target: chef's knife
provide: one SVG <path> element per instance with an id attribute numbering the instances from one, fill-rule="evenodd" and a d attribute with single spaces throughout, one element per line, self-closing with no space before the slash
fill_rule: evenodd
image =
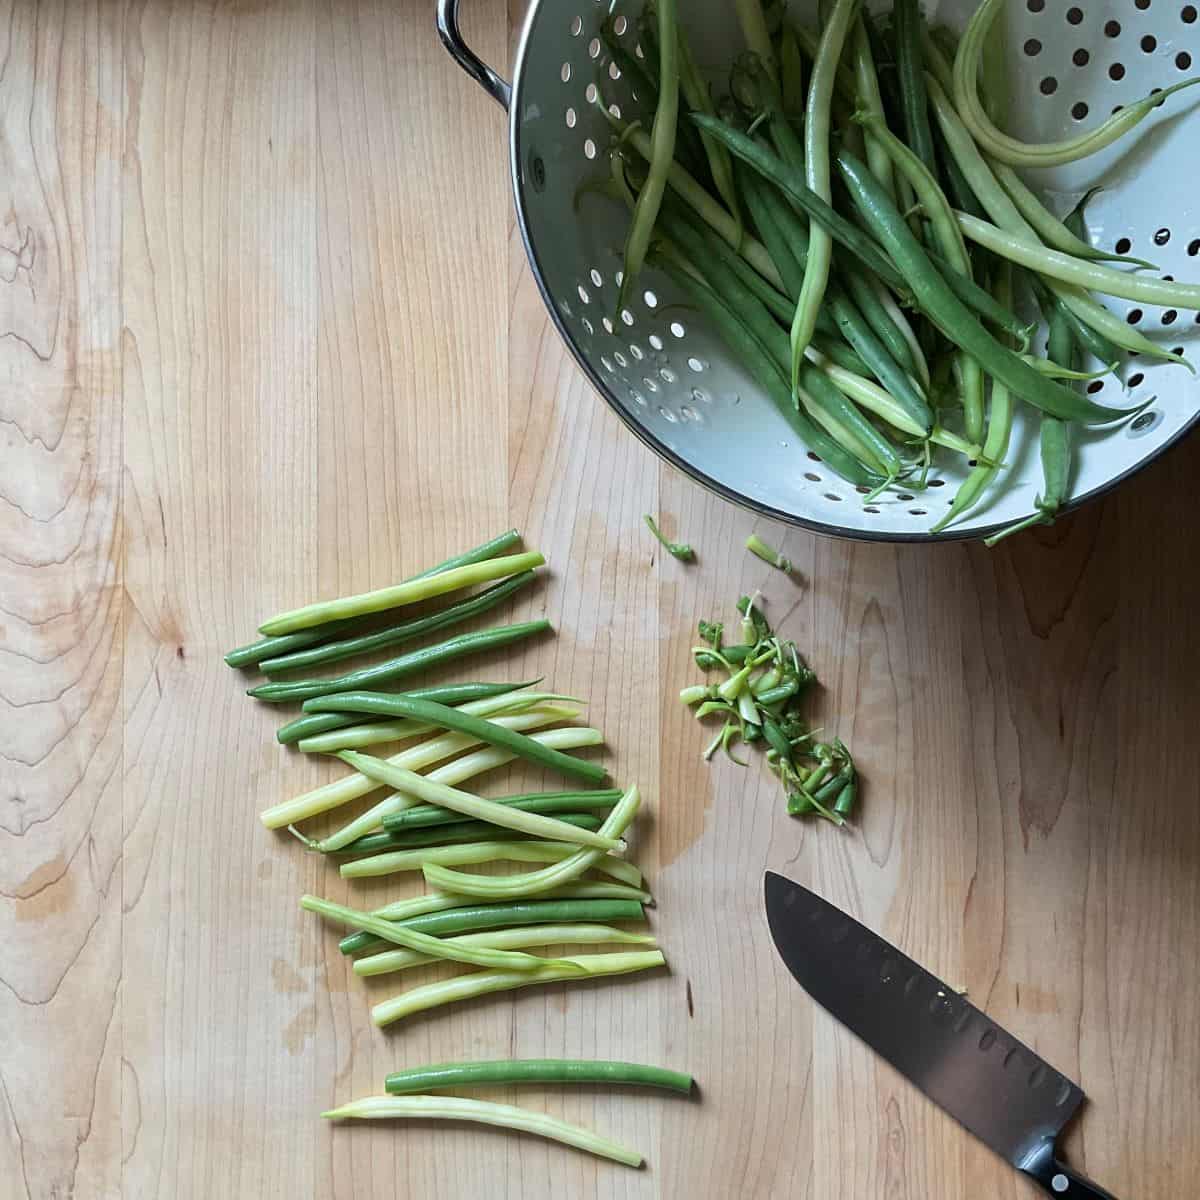
<path id="1" fill-rule="evenodd" d="M 1071 1200 L 1116 1200 L 1110 1194 L 1080 1175 L 1056 1157 L 1056 1139 L 1084 1101 L 1082 1090 L 947 986 L 874 933 L 810 891 L 770 871 L 765 876 L 766 911 L 773 940 L 789 971 L 815 1000 L 984 1143 L 1038 1183 L 1050 1195 Z"/>

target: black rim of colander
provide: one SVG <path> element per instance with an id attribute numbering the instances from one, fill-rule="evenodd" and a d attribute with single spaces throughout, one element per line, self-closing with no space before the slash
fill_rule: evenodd
<path id="1" fill-rule="evenodd" d="M 515 58 L 509 112 L 510 175 L 521 238 L 539 292 L 553 324 L 592 387 L 635 436 L 677 471 L 734 505 L 751 512 L 816 534 L 856 541 L 884 543 L 944 543 L 981 540 L 1010 524 L 1011 520 L 965 530 L 952 528 L 935 533 L 926 531 L 906 532 L 880 531 L 848 527 L 831 522 L 801 517 L 754 499 L 723 484 L 680 456 L 640 423 L 620 403 L 580 349 L 546 284 L 544 272 L 529 230 L 528 215 L 525 205 L 520 123 L 518 117 L 521 108 L 524 71 L 531 33 L 542 5 L 540 0 L 534 0 L 529 10 Z M 1160 458 L 1195 428 L 1200 418 L 1200 407 L 1171 438 L 1127 470 L 1081 496 L 1074 497 L 1061 507 L 1064 516 L 1103 496 Z"/>

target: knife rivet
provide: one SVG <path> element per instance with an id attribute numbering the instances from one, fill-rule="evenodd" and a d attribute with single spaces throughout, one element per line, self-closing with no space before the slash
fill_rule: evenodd
<path id="1" fill-rule="evenodd" d="M 1069 1181 L 1067 1177 L 1061 1173 L 1055 1175 L 1051 1182 L 1051 1186 L 1056 1193 L 1065 1193 L 1069 1187 Z"/>

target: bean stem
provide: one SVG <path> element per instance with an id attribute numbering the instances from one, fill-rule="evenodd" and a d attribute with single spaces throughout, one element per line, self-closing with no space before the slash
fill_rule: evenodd
<path id="1" fill-rule="evenodd" d="M 406 1069 L 386 1075 L 385 1086 L 387 1093 L 395 1095 L 449 1088 L 519 1084 L 587 1084 L 598 1083 L 654 1087 L 690 1095 L 695 1084 L 691 1075 L 658 1067 L 624 1062 L 557 1059 L 502 1060 L 444 1063 Z"/>

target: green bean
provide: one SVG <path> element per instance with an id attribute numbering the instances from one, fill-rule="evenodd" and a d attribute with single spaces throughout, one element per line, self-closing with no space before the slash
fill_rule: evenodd
<path id="1" fill-rule="evenodd" d="M 693 1076 L 663 1068 L 623 1062 L 556 1059 L 538 1059 L 520 1060 L 506 1060 L 445 1063 L 409 1069 L 389 1074 L 384 1081 L 388 1094 L 404 1094 L 449 1088 L 519 1084 L 586 1084 L 599 1083 L 655 1087 L 690 1095 L 693 1088 Z"/>
<path id="2" fill-rule="evenodd" d="M 525 571 L 504 580 L 443 610 L 373 632 L 346 639 L 323 643 L 301 651 L 264 660 L 260 669 L 269 674 L 337 662 L 349 657 L 372 652 L 402 644 L 419 636 L 457 624 L 485 613 L 534 580 L 534 571 Z"/>
<path id="3" fill-rule="evenodd" d="M 835 815 L 846 818 L 852 815 L 857 799 L 857 779 L 851 779 L 841 790 L 833 804 L 832 809 Z"/>
<path id="4" fill-rule="evenodd" d="M 826 375 L 806 362 L 802 362 L 796 391 L 815 420 L 819 420 L 831 434 L 859 458 L 890 478 L 898 476 L 904 468 L 893 446 L 861 413 L 849 398 L 835 386 Z"/>
<path id="5" fill-rule="evenodd" d="M 465 820 L 424 829 L 415 829 L 398 832 L 381 831 L 365 835 L 348 844 L 336 853 L 347 855 L 372 855 L 386 852 L 417 849 L 435 846 L 477 843 L 485 839 L 496 842 L 529 839 L 529 834 L 498 830 L 495 826 L 483 821 Z M 579 828 L 593 831 L 599 828 L 601 820 L 593 814 L 560 810 L 556 819 Z"/>
<path id="6" fill-rule="evenodd" d="M 692 119 L 697 125 L 711 132 L 726 144 L 733 154 L 747 163 L 781 190 L 794 203 L 807 213 L 811 220 L 825 228 L 836 242 L 842 245 L 889 285 L 907 293 L 906 283 L 873 240 L 839 214 L 805 184 L 802 178 L 769 150 L 737 130 L 701 114 L 693 114 Z"/>
<path id="7" fill-rule="evenodd" d="M 833 338 L 823 337 L 819 334 L 814 337 L 813 348 L 817 355 L 828 360 L 843 372 L 864 378 L 871 373 L 866 364 L 856 352 L 842 341 Z M 835 377 L 830 370 L 831 378 Z M 819 361 L 815 357 L 813 361 Z"/>
<path id="8" fill-rule="evenodd" d="M 803 62 L 793 28 L 785 21 L 780 33 L 780 80 L 785 120 L 799 122 L 803 117 L 804 102 L 805 95 L 803 83 Z"/>
<path id="9" fill-rule="evenodd" d="M 734 7 L 746 42 L 751 51 L 759 58 L 772 78 L 777 79 L 778 73 L 773 46 L 760 0 L 735 0 Z"/>
<path id="10" fill-rule="evenodd" d="M 617 305 L 618 312 L 625 307 L 633 285 L 640 272 L 648 250 L 673 161 L 679 105 L 679 47 L 676 16 L 676 0 L 657 0 L 659 71 L 658 98 L 652 130 L 649 169 L 645 183 L 639 193 L 625 242 L 622 277 Z"/>
<path id="11" fill-rule="evenodd" d="M 880 118 L 867 115 L 862 119 L 870 124 L 880 142 L 894 163 L 913 188 L 930 224 L 932 238 L 955 274 L 971 278 L 971 265 L 961 233 L 956 224 L 954 213 L 932 173 L 918 155 L 893 135 Z M 961 361 L 962 392 L 965 434 L 970 441 L 977 443 L 983 438 L 984 414 L 984 378 L 978 362 L 966 355 Z M 923 87 L 920 96 L 923 117 L 926 100 Z M 916 0 L 910 0 L 914 9 Z M 914 18 L 919 21 L 919 12 Z"/>
<path id="12" fill-rule="evenodd" d="M 640 1153 L 562 1120 L 509 1105 L 455 1097 L 411 1096 L 382 1096 L 358 1100 L 322 1113 L 322 1117 L 332 1119 L 389 1119 L 408 1118 L 474 1122 L 534 1135 L 557 1141 L 594 1155 L 637 1168 L 644 1162 Z"/>
<path id="13" fill-rule="evenodd" d="M 1000 256 L 1049 278 L 1126 299 L 1179 308 L 1200 309 L 1200 284 L 1170 282 L 1120 271 L 1096 262 L 1082 261 L 1062 252 L 1037 246 L 986 221 L 959 212 L 957 218 L 959 226 L 968 238 Z"/>
<path id="14" fill-rule="evenodd" d="M 920 305 L 942 333 L 976 359 L 986 371 L 1036 407 L 1065 419 L 1091 423 L 1109 421 L 1128 414 L 1128 410 L 1108 409 L 1095 405 L 1062 385 L 1043 376 L 996 341 L 953 293 L 873 178 L 854 157 L 843 151 L 838 156 L 839 167 L 856 203 L 904 273 Z"/>
<path id="15" fill-rule="evenodd" d="M 330 694 L 368 689 L 404 676 L 467 655 L 499 648 L 552 629 L 548 621 L 540 619 L 455 636 L 441 643 L 421 648 L 374 665 L 333 678 L 267 683 L 247 691 L 251 697 L 274 703 L 303 701 Z"/>
<path id="16" fill-rule="evenodd" d="M 828 205 L 832 199 L 832 178 L 830 160 L 830 118 L 834 83 L 842 52 L 857 11 L 858 0 L 836 0 L 822 34 L 810 81 L 805 114 L 804 143 L 804 177 L 807 188 Z M 798 393 L 804 352 L 809 346 L 828 285 L 834 243 L 830 232 L 814 218 L 811 227 L 803 282 L 790 332 L 791 352 L 791 385 L 794 394 Z"/>
<path id="17" fill-rule="evenodd" d="M 978 198 L 949 148 L 939 126 L 935 126 L 934 131 L 939 163 L 947 194 L 957 209 L 982 217 L 986 215 Z"/>
<path id="18" fill-rule="evenodd" d="M 376 1025 L 382 1026 L 417 1012 L 476 996 L 538 984 L 637 972 L 664 965 L 666 961 L 660 950 L 573 956 L 569 961 L 584 970 L 582 976 L 577 970 L 549 966 L 533 971 L 487 971 L 475 972 L 411 989 L 372 1008 L 372 1019 Z"/>
<path id="19" fill-rule="evenodd" d="M 682 24 L 677 26 L 678 47 L 679 85 L 690 110 L 716 114 L 709 90 L 694 62 Z M 740 226 L 742 218 L 733 179 L 731 158 L 726 148 L 701 132 L 700 140 L 717 193 Z M 690 131 L 694 128 L 685 121 L 681 127 Z"/>
<path id="20" fill-rule="evenodd" d="M 534 925 L 458 935 L 447 939 L 452 944 L 513 950 L 572 944 L 629 944 L 657 948 L 657 941 L 652 935 L 633 933 L 606 925 L 578 924 L 574 925 Z M 357 960 L 354 965 L 355 974 L 362 976 L 376 976 L 404 970 L 435 961 L 431 956 L 408 950 L 392 950 Z"/>
<path id="21" fill-rule="evenodd" d="M 995 158 L 1010 165 L 1050 167 L 1076 161 L 1104 148 L 1135 127 L 1153 110 L 1175 93 L 1200 81 L 1200 77 L 1189 78 L 1122 109 L 1096 128 L 1072 138 L 1050 143 L 1024 143 L 1003 133 L 989 118 L 979 98 L 978 89 L 979 61 L 988 33 L 1000 7 L 1001 0 L 984 0 L 971 19 L 960 43 L 954 65 L 954 100 L 963 120 L 980 146 Z"/>
<path id="22" fill-rule="evenodd" d="M 429 599 L 460 589 L 536 568 L 544 564 L 544 557 L 536 551 L 493 558 L 452 568 L 375 591 L 316 603 L 269 618 L 260 627 L 260 632 L 268 635 L 285 634 L 323 624 L 331 620 L 359 616 Z"/>
<path id="23" fill-rule="evenodd" d="M 540 900 L 488 905 L 474 903 L 461 896 L 436 892 L 391 904 L 373 911 L 372 915 L 401 922 L 422 932 L 442 936 L 478 930 L 548 922 L 644 920 L 643 904 L 650 901 L 646 893 L 623 884 L 600 881 L 590 881 L 555 889 Z M 370 934 L 360 931 L 342 938 L 338 946 L 343 954 L 356 953 L 379 941 Z"/>
<path id="24" fill-rule="evenodd" d="M 882 97 L 867 30 L 860 14 L 853 36 L 853 64 L 858 102 L 863 111 L 876 115 L 885 120 Z M 868 165 L 890 198 L 895 199 L 895 188 L 891 160 L 874 137 L 869 125 L 866 131 L 866 153 Z"/>
<path id="25" fill-rule="evenodd" d="M 1119 262 L 1155 270 L 1155 265 L 1143 259 L 1106 252 L 1079 237 L 1047 209 L 1014 169 L 1003 162 L 994 161 L 989 164 L 995 176 L 1022 215 L 1039 236 L 1049 247 L 1085 260 Z"/>
<path id="26" fill-rule="evenodd" d="M 519 683 L 463 683 L 413 690 L 409 694 L 447 704 L 472 703 L 522 691 L 541 681 L 537 679 Z M 283 725 L 275 735 L 280 744 L 289 744 L 305 738 L 311 739 L 322 732 L 341 729 L 358 721 L 358 717 L 347 714 L 323 713 L 303 716 Z M 414 725 L 411 729 L 393 731 L 396 737 L 414 736 L 426 730 Z M 320 747 L 301 747 L 307 751 Z"/>
<path id="27" fill-rule="evenodd" d="M 528 760 L 598 785 L 607 779 L 607 770 L 598 764 L 577 759 L 547 748 L 515 731 L 485 720 L 463 710 L 401 694 L 353 692 L 314 699 L 312 711 L 353 711 L 408 718 L 449 730 L 466 734 L 482 742 L 500 747 Z M 344 751 L 340 757 L 357 766 L 360 759 L 372 763 L 368 757 Z M 363 766 L 364 773 L 370 773 L 371 766 Z"/>
<path id="28" fill-rule="evenodd" d="M 910 341 L 903 327 L 907 323 L 897 308 L 891 312 L 884 302 L 890 296 L 881 283 L 854 269 L 841 271 L 841 278 L 854 304 L 893 362 L 904 372 L 916 378 L 920 373 L 916 355 L 919 351 L 914 348 L 915 338 Z"/>
<path id="29" fill-rule="evenodd" d="M 794 300 L 798 297 L 803 278 L 803 268 L 797 258 L 793 246 L 778 224 L 777 214 L 770 204 L 766 183 L 754 172 L 739 161 L 735 176 L 751 217 L 761 237 L 786 292 L 793 301 L 788 307 L 787 318 L 789 322 L 794 313 Z"/>
<path id="30" fill-rule="evenodd" d="M 937 533 L 969 510 L 998 471 L 995 464 L 1003 460 L 1007 453 L 1012 429 L 1013 403 L 1008 389 L 998 380 L 993 380 L 987 432 L 984 443 L 982 459 L 972 470 L 955 495 L 945 516 L 933 525 L 931 532 Z M 997 301 L 1006 306 L 1011 302 L 1011 266 L 1002 263 L 995 285 Z"/>
<path id="31" fill-rule="evenodd" d="M 543 814 L 593 808 L 612 809 L 621 797 L 621 790 L 613 788 L 588 791 L 574 790 L 557 792 L 527 793 L 497 798 L 492 802 L 523 811 Z M 439 826 L 456 822 L 456 815 L 436 805 L 422 804 L 387 816 L 382 823 L 385 830 L 398 833 L 404 831 Z"/>
<path id="32" fill-rule="evenodd" d="M 996 302 L 994 297 L 968 277 L 956 273 L 944 258 L 932 251 L 927 251 L 927 256 L 959 299 L 971 311 L 1014 338 L 1021 349 L 1027 348 L 1034 329 L 1033 325 L 1025 324 L 1008 308 Z"/>
<path id="33" fill-rule="evenodd" d="M 932 135 L 928 117 L 927 97 L 925 92 L 921 34 L 922 20 L 918 0 L 896 0 L 893 15 L 897 68 L 907 145 L 931 174 L 936 168 Z M 911 184 L 913 178 L 906 172 Z"/>
<path id="34" fill-rule="evenodd" d="M 342 621 L 329 622 L 317 627 L 290 634 L 264 638 L 249 646 L 240 647 L 226 655 L 226 662 L 231 666 L 239 667 L 253 664 L 267 658 L 287 654 L 331 637 L 350 628 L 357 618 L 350 618 Z M 448 559 L 409 578 L 408 582 L 419 580 L 456 568 L 466 566 L 498 556 L 519 543 L 522 537 L 517 530 L 511 529 L 461 554 Z"/>
<path id="35" fill-rule="evenodd" d="M 427 883 L 432 887 L 490 900 L 511 899 L 537 894 L 576 880 L 586 871 L 594 867 L 611 870 L 611 860 L 601 851 L 586 847 L 541 870 L 519 875 L 497 876 L 478 876 L 448 869 L 435 863 L 425 864 L 423 870 Z M 632 821 L 640 804 L 640 792 L 635 785 L 627 790 L 601 826 L 601 835 L 618 839 Z"/>
<path id="36" fill-rule="evenodd" d="M 388 762 L 420 770 L 436 761 L 444 764 L 430 773 L 430 778 L 440 782 L 455 783 L 512 761 L 512 753 L 488 747 L 446 762 L 452 756 L 479 744 L 464 734 L 446 733 L 392 755 Z M 266 828 L 282 828 L 344 804 L 375 791 L 379 785 L 358 771 L 276 805 L 259 815 Z M 376 828 L 384 813 L 413 804 L 411 797 L 390 795 L 330 837 L 321 840 L 316 848 L 327 853 Z M 599 730 L 569 726 L 533 734 L 535 738 L 559 750 L 600 744 L 603 740 Z M 562 720 L 556 712 L 533 711 L 495 719 L 522 730 L 536 729 Z"/>
<path id="37" fill-rule="evenodd" d="M 811 62 L 815 62 L 820 46 L 820 35 L 799 23 L 788 22 L 798 45 Z M 835 81 L 835 89 L 838 96 L 847 106 L 853 106 L 857 99 L 854 76 L 851 70 L 844 65 L 838 64 Z"/>
<path id="38" fill-rule="evenodd" d="M 575 853 L 572 846 L 561 841 L 497 839 L 467 844 L 446 845 L 386 852 L 340 864 L 339 873 L 344 879 L 371 878 L 420 870 L 430 879 L 429 871 L 436 869 L 457 877 L 463 873 L 446 868 L 478 865 L 495 862 L 509 862 L 561 864 Z M 596 869 L 629 886 L 640 887 L 643 878 L 637 868 L 625 860 L 597 852 Z M 487 892 L 486 898 L 511 898 L 525 893 L 512 890 Z M 577 841 L 587 831 L 559 823 L 571 830 Z M 456 889 L 466 895 L 485 896 L 485 892 Z M 473 879 L 520 878 L 516 876 L 495 877 L 485 876 L 468 876 Z"/>
<path id="39" fill-rule="evenodd" d="M 751 54 L 738 60 L 732 70 L 731 89 L 742 104 L 766 118 L 766 127 L 777 154 L 794 169 L 803 170 L 804 160 L 804 148 L 787 117 L 779 87 L 766 72 L 761 61 L 756 55 Z"/>
<path id="40" fill-rule="evenodd" d="M 794 406 L 786 380 L 760 339 L 751 332 L 712 289 L 701 283 L 668 259 L 660 258 L 659 265 L 689 297 L 714 325 L 736 356 L 771 399 L 805 446 L 824 460 L 835 471 L 852 484 L 871 485 L 881 482 L 881 478 L 866 469 Z"/>
<path id="41" fill-rule="evenodd" d="M 543 838 L 551 838 L 603 850 L 617 850 L 622 847 L 618 839 L 571 827 L 551 817 L 510 807 L 464 792 L 383 760 L 347 750 L 338 754 L 342 760 L 368 777 L 426 802 L 436 804 L 469 817 Z M 560 753 L 535 742 L 537 751 L 560 758 Z M 500 748 L 510 753 L 518 753 L 515 749 L 505 746 Z M 607 776 L 602 771 L 598 777 L 591 775 L 598 782 Z"/>
<path id="42" fill-rule="evenodd" d="M 844 395 L 861 407 L 873 413 L 901 432 L 918 439 L 923 439 L 932 435 L 932 424 L 924 425 L 914 419 L 910 411 L 882 387 L 863 375 L 824 361 L 822 353 L 814 348 L 811 352 L 813 362 Z"/>
<path id="43" fill-rule="evenodd" d="M 409 949 L 418 951 L 431 957 L 497 969 L 523 972 L 539 970 L 550 962 L 537 956 L 489 948 L 463 945 L 422 933 L 411 928 L 305 894 L 300 902 L 302 908 L 328 918 L 352 925 Z M 570 960 L 553 960 L 556 965 L 567 965 Z"/>

